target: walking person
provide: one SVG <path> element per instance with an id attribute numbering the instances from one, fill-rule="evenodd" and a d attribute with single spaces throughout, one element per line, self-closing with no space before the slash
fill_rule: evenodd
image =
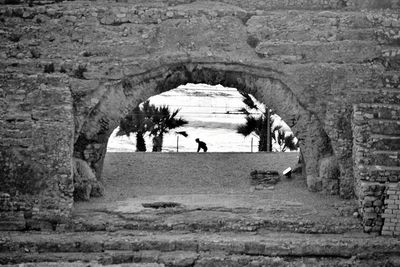
<path id="1" fill-rule="evenodd" d="M 197 138 L 194 140 L 198 143 L 198 147 L 197 152 L 199 152 L 202 148 L 204 152 L 207 152 L 208 149 L 206 143 L 202 141 L 199 140 L 199 138 Z"/>

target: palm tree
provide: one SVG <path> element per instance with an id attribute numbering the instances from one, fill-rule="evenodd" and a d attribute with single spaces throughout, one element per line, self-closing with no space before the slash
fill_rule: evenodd
<path id="1" fill-rule="evenodd" d="M 286 149 L 293 150 L 297 150 L 299 147 L 298 141 L 295 138 L 293 134 L 285 136 L 284 141 L 284 148 L 283 146 L 282 151 L 286 151 Z"/>
<path id="2" fill-rule="evenodd" d="M 269 113 L 267 107 L 265 112 L 264 112 L 257 118 L 250 115 L 250 112 L 245 108 L 238 110 L 246 115 L 246 124 L 240 125 L 237 129 L 237 133 L 247 136 L 254 132 L 255 134 L 259 136 L 259 151 L 271 151 L 271 142 L 268 142 L 269 137 L 272 136 L 267 132 L 270 131 L 271 122 Z M 250 109 L 255 109 L 260 111 L 260 109 L 250 96 L 250 95 L 246 93 L 240 92 L 243 97 L 243 103 Z"/>
<path id="3" fill-rule="evenodd" d="M 259 151 L 269 151 L 268 146 L 268 137 L 267 132 L 270 127 L 268 127 L 268 121 L 265 113 L 263 115 L 257 118 L 249 115 L 246 116 L 246 123 L 237 127 L 237 133 L 239 133 L 245 136 L 247 136 L 254 132 L 255 134 L 259 136 Z"/>
<path id="4" fill-rule="evenodd" d="M 279 146 L 282 146 L 284 142 L 285 134 L 282 128 L 282 125 L 273 125 L 271 130 L 272 134 L 273 132 L 272 137 Z"/>
<path id="5" fill-rule="evenodd" d="M 136 145 L 137 151 L 146 151 L 145 141 L 143 137 L 146 132 L 150 132 L 150 135 L 153 136 L 153 152 L 162 150 L 163 140 L 164 134 L 169 132 L 169 130 L 177 128 L 188 123 L 187 121 L 181 118 L 176 118 L 176 117 L 180 110 L 171 111 L 168 106 L 157 107 L 146 100 L 142 105 L 136 107 L 124 118 L 120 122 L 120 128 L 116 136 L 126 135 L 128 136 L 132 133 L 136 133 L 136 138 L 137 140 Z"/>
<path id="6" fill-rule="evenodd" d="M 164 106 L 158 107 L 152 106 L 149 110 L 150 114 L 148 114 L 152 121 L 152 126 L 149 134 L 153 136 L 153 152 L 161 152 L 163 144 L 163 140 L 164 134 L 168 133 L 172 129 L 180 127 L 188 123 L 189 122 L 181 118 L 176 118 L 176 117 L 180 110 L 178 109 L 172 112 L 171 111 L 168 106 Z"/>
<path id="7" fill-rule="evenodd" d="M 144 134 L 148 131 L 150 121 L 147 116 L 145 112 L 138 106 L 137 106 L 124 118 L 120 120 L 120 127 L 118 133 L 117 131 L 117 136 L 127 135 L 128 137 L 132 133 L 136 133 L 136 151 L 140 151 L 145 152 L 146 150 L 146 146 L 144 138 Z"/>
<path id="8" fill-rule="evenodd" d="M 298 141 L 290 130 L 289 131 L 282 125 L 276 125 L 272 127 L 272 133 L 274 133 L 272 136 L 276 143 L 278 143 L 281 148 L 281 151 L 286 151 L 287 149 L 292 150 L 297 150 L 299 146 Z"/>

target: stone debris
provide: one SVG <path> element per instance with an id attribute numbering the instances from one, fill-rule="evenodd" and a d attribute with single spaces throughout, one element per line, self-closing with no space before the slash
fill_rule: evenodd
<path id="1" fill-rule="evenodd" d="M 280 177 L 278 172 L 276 171 L 265 171 L 255 170 L 250 173 L 250 184 L 256 187 L 256 190 L 261 190 L 270 185 L 274 185 L 276 184 L 280 181 Z"/>
<path id="2" fill-rule="evenodd" d="M 173 202 L 154 202 L 152 203 L 142 203 L 142 206 L 145 208 L 159 209 L 161 208 L 165 209 L 166 208 L 174 208 L 183 206 L 179 203 Z"/>
<path id="3" fill-rule="evenodd" d="M 104 191 L 103 187 L 97 179 L 93 171 L 87 163 L 87 162 L 81 159 L 75 158 L 73 160 L 74 186 L 74 201 L 85 201 L 89 200 L 91 196 L 95 197 L 99 197 L 103 195 Z"/>

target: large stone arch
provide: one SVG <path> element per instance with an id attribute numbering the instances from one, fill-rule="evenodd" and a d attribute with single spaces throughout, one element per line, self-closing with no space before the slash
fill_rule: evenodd
<path id="1" fill-rule="evenodd" d="M 0 24 L 3 30 L 1 39 L 0 98 L 0 186 L 15 203 L 25 203 L 29 219 L 47 219 L 55 221 L 68 216 L 73 203 L 72 159 L 74 155 L 87 161 L 101 178 L 102 158 L 110 129 L 118 123 L 119 118 L 138 102 L 182 83 L 193 82 L 221 83 L 254 93 L 257 98 L 273 107 L 289 122 L 293 119 L 302 138 L 310 184 L 318 185 L 325 168 L 337 163 L 340 173 L 340 196 L 351 197 L 356 194 L 367 231 L 380 232 L 383 228 L 386 234 L 399 234 L 399 206 L 391 203 L 399 198 L 399 89 L 399 33 L 398 1 L 356 0 L 259 1 L 250 3 L 237 0 L 229 1 L 169 1 L 77 2 L 51 3 L 47 6 L 35 5 L 35 0 L 28 4 L 0 6 Z"/>
<path id="2" fill-rule="evenodd" d="M 76 141 L 74 147 L 74 156 L 86 160 L 95 171 L 97 178 L 101 180 L 102 167 L 109 136 L 129 109 L 135 106 L 146 98 L 174 88 L 182 84 L 191 83 L 205 83 L 214 85 L 219 84 L 237 89 L 251 94 L 281 115 L 283 119 L 291 124 L 293 130 L 300 141 L 300 146 L 303 154 L 308 187 L 312 191 L 322 191 L 322 181 L 319 175 L 320 161 L 324 158 L 333 156 L 333 151 L 330 140 L 317 114 L 307 109 L 299 100 L 293 92 L 283 81 L 289 79 L 282 73 L 269 68 L 256 67 L 243 64 L 199 63 L 174 63 L 176 64 L 163 66 L 139 75 L 127 76 L 118 81 L 109 82 L 102 85 L 107 88 L 107 92 L 87 116 L 81 119 L 82 127 L 76 127 Z"/>

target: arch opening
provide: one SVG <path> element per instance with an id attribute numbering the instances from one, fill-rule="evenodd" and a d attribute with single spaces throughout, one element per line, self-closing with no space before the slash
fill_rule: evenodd
<path id="1" fill-rule="evenodd" d="M 127 118 L 149 112 L 149 117 L 142 118 L 147 124 L 155 116 L 155 122 L 159 122 L 158 118 L 159 114 L 144 104 L 149 100 L 149 105 L 155 104 L 154 108 L 159 108 L 167 105 L 172 111 L 180 109 L 176 118 L 186 119 L 188 123 L 179 128 L 174 128 L 164 134 L 161 148 L 154 150 L 155 142 L 152 142 L 155 136 L 149 133 L 154 125 L 150 125 L 148 134 L 144 134 L 146 152 L 136 145 L 137 132 L 129 137 L 125 135 L 114 138 L 115 133 L 125 128 L 125 117 L 109 139 L 103 173 L 106 192 L 120 192 L 120 196 L 116 196 L 111 193 L 107 194 L 107 199 L 121 198 L 126 200 L 132 194 L 139 197 L 145 197 L 157 195 L 206 194 L 241 194 L 255 188 L 267 188 L 266 184 L 257 184 L 257 176 L 249 181 L 249 177 L 253 171 L 263 171 L 276 172 L 276 176 L 281 176 L 282 182 L 289 182 L 288 178 L 283 177 L 283 171 L 289 167 L 294 170 L 298 165 L 299 152 L 295 150 L 291 153 L 269 153 L 272 151 L 259 151 L 259 138 L 254 135 L 246 137 L 236 131 L 240 126 L 246 123 L 246 114 L 239 111 L 247 106 L 249 114 L 266 124 L 264 105 L 257 102 L 260 110 L 252 109 L 243 103 L 244 97 L 234 88 L 201 84 L 187 84 L 152 97 L 139 105 L 143 113 L 139 112 L 137 108 L 128 113 Z M 283 126 L 282 121 L 278 122 L 279 115 L 271 115 L 270 130 L 277 126 Z M 206 154 L 202 149 L 197 153 L 198 146 L 194 139 L 198 139 L 205 142 L 208 149 Z M 283 147 L 276 143 L 271 135 L 271 141 L 275 150 L 280 152 Z M 300 178 L 299 169 L 293 174 L 292 178 Z M 187 136 L 183 136 L 175 132 L 185 132 Z M 250 145 L 253 136 L 253 154 Z M 137 125 L 133 125 L 131 129 L 137 131 Z M 179 148 L 175 147 L 179 139 Z M 124 188 L 120 188 L 119 184 L 124 184 Z M 304 189 L 304 182 L 299 186 Z M 132 147 L 125 149 L 127 144 Z M 157 125 L 157 129 L 164 127 Z M 276 119 L 274 125 L 272 118 Z M 143 126 L 140 121 L 139 126 Z"/>
<path id="2" fill-rule="evenodd" d="M 212 86 L 205 84 L 187 84 L 152 97 L 130 111 L 126 117 L 122 119 L 120 125 L 113 131 L 108 143 L 107 152 L 195 152 L 199 148 L 195 140 L 199 138 L 207 143 L 207 152 L 257 152 L 262 151 L 283 152 L 298 151 L 298 141 L 288 125 L 279 116 L 269 109 L 269 121 L 265 120 L 267 109 L 265 105 L 257 101 L 252 95 L 242 94 L 235 88 L 224 87 L 220 85 Z M 154 139 L 160 130 L 164 141 L 158 149 L 154 145 Z M 265 130 L 269 127 L 262 127 L 269 123 L 270 133 Z M 266 141 L 269 137 L 269 149 Z M 180 119 L 184 120 L 180 126 Z M 175 111 L 176 115 L 171 118 Z"/>
<path id="3" fill-rule="evenodd" d="M 163 67 L 142 74 L 124 78 L 120 80 L 102 84 L 100 91 L 104 92 L 89 114 L 78 118 L 76 130 L 76 141 L 74 147 L 74 157 L 86 162 L 93 171 L 97 181 L 101 181 L 103 164 L 109 137 L 118 125 L 121 118 L 125 116 L 130 110 L 149 97 L 171 90 L 182 84 L 193 83 L 204 83 L 212 85 L 219 85 L 236 88 L 240 92 L 252 95 L 258 100 L 274 110 L 289 124 L 299 141 L 304 167 L 304 174 L 309 190 L 316 191 L 325 190 L 337 195 L 340 190 L 340 172 L 337 159 L 335 158 L 330 140 L 317 116 L 310 111 L 301 103 L 293 92 L 284 83 L 280 73 L 267 69 L 244 66 L 197 64 L 190 63 Z"/>

